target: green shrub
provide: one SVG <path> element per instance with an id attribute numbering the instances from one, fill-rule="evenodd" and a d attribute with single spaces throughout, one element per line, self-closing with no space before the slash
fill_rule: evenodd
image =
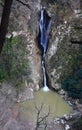
<path id="1" fill-rule="evenodd" d="M 72 67 L 73 73 L 72 74 L 65 78 L 64 79 L 63 83 L 62 84 L 62 88 L 66 91 L 67 91 L 69 96 L 73 98 L 77 98 L 81 99 L 82 97 L 82 51 L 79 51 L 79 53 L 76 60 L 73 65 L 73 69 Z"/>
<path id="2" fill-rule="evenodd" d="M 79 120 L 78 118 L 78 121 L 73 124 L 73 128 L 76 130 L 82 130 L 82 116 Z"/>
<path id="3" fill-rule="evenodd" d="M 62 88 L 66 91 L 67 91 L 69 96 L 73 98 L 82 98 L 82 87 L 79 81 L 80 80 L 77 80 L 73 78 L 68 78 L 65 80 L 64 81 L 62 85 Z"/>

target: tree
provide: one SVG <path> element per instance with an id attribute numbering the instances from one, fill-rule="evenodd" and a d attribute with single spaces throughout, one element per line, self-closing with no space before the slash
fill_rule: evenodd
<path id="1" fill-rule="evenodd" d="M 9 21 L 10 11 L 11 13 L 11 8 L 13 1 L 14 0 L 4 0 L 4 5 L 1 3 L 3 7 L 3 11 L 1 20 L 0 31 L 0 54 L 1 54 L 4 43 L 7 32 L 8 25 Z M 17 1 L 28 8 L 31 9 L 29 5 L 25 3 L 20 0 L 15 0 Z"/>
<path id="2" fill-rule="evenodd" d="M 37 111 L 37 115 L 36 128 L 35 130 L 38 130 L 40 128 L 44 128 L 44 130 L 46 130 L 47 126 L 47 118 L 49 117 L 50 111 L 50 107 L 49 105 L 49 109 L 48 113 L 43 116 L 41 116 L 41 114 L 43 107 L 43 102 L 40 107 L 39 109 L 36 105 L 35 103 L 35 108 Z"/>
<path id="3" fill-rule="evenodd" d="M 9 18 L 11 7 L 13 0 L 5 0 L 4 2 L 4 6 L 1 20 L 0 31 L 0 55 L 2 50 L 4 44 L 5 38 L 7 31 L 9 20 Z"/>

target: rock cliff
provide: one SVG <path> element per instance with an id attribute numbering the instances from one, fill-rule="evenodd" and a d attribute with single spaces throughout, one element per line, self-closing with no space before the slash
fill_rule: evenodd
<path id="1" fill-rule="evenodd" d="M 38 25 L 39 27 L 38 18 L 38 14 L 40 10 L 41 6 L 41 5 L 46 7 L 46 9 L 51 17 L 52 19 L 52 25 L 50 34 L 49 39 L 49 43 L 48 48 L 45 59 L 46 63 L 46 69 L 49 82 L 49 85 L 54 88 L 58 90 L 61 86 L 61 82 L 65 79 L 64 78 L 73 72 L 73 67 L 77 58 L 77 56 L 79 49 L 79 44 L 82 40 L 81 34 L 82 26 L 82 4 L 80 0 L 70 0 L 68 1 L 64 0 L 58 1 L 60 0 L 50 0 L 52 1 L 46 0 L 26 0 L 22 1 L 24 2 L 30 6 L 30 9 L 26 6 L 14 0 L 13 3 L 11 12 L 9 25 L 8 34 L 12 34 L 12 32 L 21 32 L 21 36 L 22 34 L 25 38 L 23 39 L 25 43 L 26 42 L 28 52 L 27 56 L 28 58 L 31 71 L 31 76 L 30 74 L 31 79 L 29 85 L 27 86 L 30 86 L 35 89 L 37 89 L 40 87 L 42 87 L 43 77 L 42 79 L 41 59 L 41 54 L 40 50 L 37 45 L 37 37 L 39 32 Z M 1 15 L 2 8 L 0 8 L 1 9 L 0 14 Z"/>

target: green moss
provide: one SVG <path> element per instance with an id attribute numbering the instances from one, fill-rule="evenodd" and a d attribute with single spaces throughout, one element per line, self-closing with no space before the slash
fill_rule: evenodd
<path id="1" fill-rule="evenodd" d="M 71 41 L 82 41 L 82 29 L 76 28 L 75 27 L 71 33 Z"/>
<path id="2" fill-rule="evenodd" d="M 24 41 L 26 40 L 22 40 L 25 38 L 21 36 L 19 36 L 14 38 L 13 37 L 10 39 L 6 39 L 2 53 L 0 60 L 0 81 L 6 80 L 10 80 L 14 85 L 18 87 L 18 86 L 22 86 L 24 81 L 25 78 L 28 82 L 30 75 L 31 71 L 29 66 L 29 62 L 27 58 L 27 56 L 26 43 Z"/>

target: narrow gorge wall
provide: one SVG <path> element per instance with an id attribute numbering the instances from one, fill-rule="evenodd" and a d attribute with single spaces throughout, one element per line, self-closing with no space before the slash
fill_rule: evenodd
<path id="1" fill-rule="evenodd" d="M 26 62 L 28 62 L 27 70 L 26 70 L 25 74 L 21 76 L 23 80 L 27 81 L 27 86 L 32 88 L 35 89 L 39 89 L 40 85 L 41 87 L 42 81 L 42 77 L 41 62 L 40 55 L 41 55 L 39 50 L 37 46 L 37 42 L 36 38 L 38 34 L 38 13 L 40 8 L 40 4 L 39 0 L 33 1 L 28 0 L 28 1 L 26 0 L 22 1 L 26 4 L 24 5 L 23 5 L 19 2 L 15 0 L 13 0 L 13 2 L 11 10 L 10 19 L 9 23 L 8 30 L 7 38 L 10 38 L 12 36 L 14 38 L 18 37 L 22 37 L 21 43 L 26 46 L 25 53 L 26 53 L 25 56 Z M 2 11 L 3 7 L 0 5 L 1 9 L 0 7 L 0 17 L 1 19 Z M 29 5 L 30 9 L 28 8 L 27 4 Z M 19 51 L 18 54 L 22 51 L 17 50 Z M 2 3 L 3 1 L 1 0 L 0 2 Z M 22 45 L 20 49 L 22 50 Z"/>
<path id="2" fill-rule="evenodd" d="M 81 1 L 66 1 L 60 0 L 62 1 L 56 1 L 54 4 L 50 3 L 48 7 L 48 10 L 52 17 L 52 25 L 51 34 L 49 42 L 49 45 L 47 53 L 45 60 L 46 60 L 46 65 L 47 73 L 51 87 L 56 88 L 54 89 L 59 89 L 61 88 L 61 84 L 64 79 L 73 73 L 74 70 L 73 70 L 77 61 L 77 57 L 78 53 L 80 50 L 79 46 L 79 42 L 81 42 L 82 44 L 81 33 L 82 17 L 82 9 L 80 5 L 81 5 Z M 78 29 L 76 29 L 77 27 Z M 73 39 L 73 43 L 72 41 Z M 78 27 L 79 25 L 79 28 Z"/>

